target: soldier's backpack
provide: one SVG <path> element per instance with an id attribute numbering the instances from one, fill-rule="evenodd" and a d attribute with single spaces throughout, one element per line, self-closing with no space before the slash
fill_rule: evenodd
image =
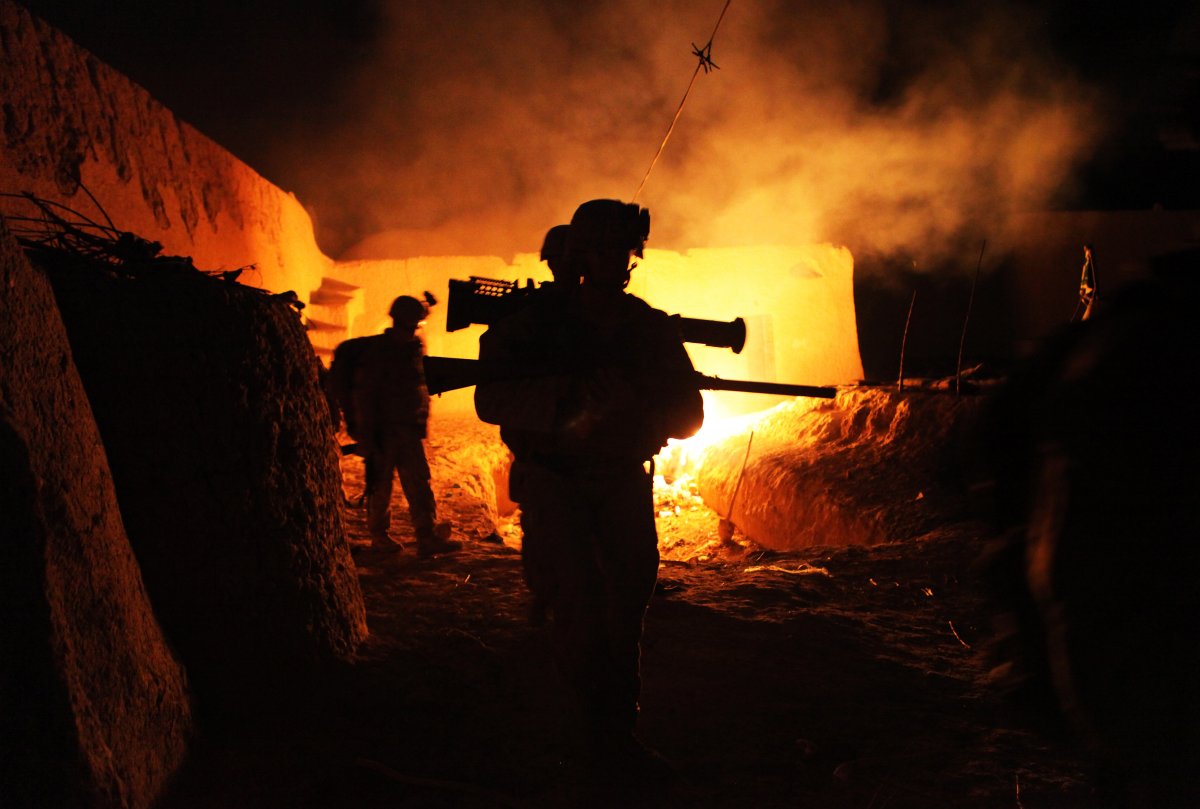
<path id="1" fill-rule="evenodd" d="M 357 431 L 357 415 L 354 407 L 353 386 L 354 376 L 370 337 L 360 337 L 343 341 L 335 349 L 326 381 L 326 394 L 332 414 L 340 412 L 345 422 L 347 432 L 353 436 Z"/>

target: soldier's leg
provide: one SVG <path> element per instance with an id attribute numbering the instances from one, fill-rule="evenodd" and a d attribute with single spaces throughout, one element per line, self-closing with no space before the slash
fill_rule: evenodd
<path id="1" fill-rule="evenodd" d="M 431 475 L 425 454 L 423 440 L 415 431 L 401 437 L 397 444 L 398 468 L 402 486 L 409 504 L 411 518 L 416 532 L 419 556 L 426 557 L 459 551 L 462 546 L 460 542 L 449 539 L 450 533 L 450 523 L 437 523 L 436 518 L 436 506 L 430 479 Z"/>
<path id="2" fill-rule="evenodd" d="M 576 703 L 579 734 L 584 737 L 595 714 L 602 708 L 597 676 L 599 661 L 603 659 L 602 618 L 600 614 L 601 594 L 585 499 L 574 482 L 544 467 L 531 466 L 522 470 L 518 491 L 522 513 L 522 525 L 536 541 L 532 571 L 552 614 L 551 641 L 556 668 Z"/>
<path id="3" fill-rule="evenodd" d="M 411 519 L 418 538 L 433 536 L 436 517 L 436 506 L 431 484 L 431 475 L 422 440 L 416 432 L 408 432 L 396 436 L 393 443 L 397 469 L 402 489 L 408 502 Z"/>
<path id="4" fill-rule="evenodd" d="M 387 535 L 390 523 L 390 504 L 393 485 L 394 463 L 386 451 L 369 452 L 365 459 L 365 492 L 367 508 L 367 523 L 369 532 L 375 537 L 383 537 Z"/>
<path id="5" fill-rule="evenodd" d="M 530 623 L 538 627 L 544 623 L 551 600 L 555 580 L 552 556 L 548 547 L 549 539 L 542 534 L 545 530 L 536 515 L 523 506 L 521 510 L 520 522 L 522 534 L 521 550 L 524 578 L 533 598 L 530 613 Z M 537 486 L 538 470 L 526 463 L 514 461 L 510 469 L 509 495 L 514 502 L 521 503 L 527 499 L 527 489 Z"/>
<path id="6" fill-rule="evenodd" d="M 640 647 L 645 611 L 654 590 L 659 562 L 659 557 L 653 507 L 652 477 L 638 470 L 610 479 L 605 485 L 592 487 L 589 492 L 595 499 L 598 539 L 595 548 L 602 591 L 603 645 L 597 674 L 603 702 L 604 731 L 619 740 L 632 734 L 637 717 L 640 688 Z"/>

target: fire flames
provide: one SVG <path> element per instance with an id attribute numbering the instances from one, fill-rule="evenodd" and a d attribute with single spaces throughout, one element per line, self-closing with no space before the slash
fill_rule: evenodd
<path id="1" fill-rule="evenodd" d="M 667 445 L 655 458 L 655 486 L 656 492 L 663 488 L 685 485 L 707 447 L 738 433 L 748 431 L 762 413 L 758 412 L 737 415 L 731 414 L 722 407 L 717 397 L 706 390 L 703 394 L 705 401 L 705 418 L 703 426 L 694 436 L 686 439 L 669 439 Z"/>
<path id="2" fill-rule="evenodd" d="M 721 403 L 720 396 L 704 391 L 706 416 L 702 429 L 694 436 L 682 440 L 672 439 L 655 458 L 654 495 L 656 517 L 659 524 L 660 545 L 664 558 L 702 558 L 709 553 L 708 545 L 719 544 L 713 531 L 697 531 L 688 524 L 707 517 L 710 523 L 715 516 L 699 495 L 696 472 L 707 448 L 733 435 L 750 430 L 762 413 L 732 414 Z"/>

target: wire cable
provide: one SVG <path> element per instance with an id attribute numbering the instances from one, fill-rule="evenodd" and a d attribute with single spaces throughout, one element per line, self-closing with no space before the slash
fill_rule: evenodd
<path id="1" fill-rule="evenodd" d="M 701 71 L 707 74 L 711 70 L 720 68 L 712 61 L 711 54 L 712 43 L 732 0 L 726 0 L 709 40 L 703 48 L 697 46 L 693 42 L 693 54 L 698 57 L 698 62 L 690 81 L 656 153 L 632 198 L 631 202 L 636 202 L 664 150 L 674 130 L 689 96 Z"/>

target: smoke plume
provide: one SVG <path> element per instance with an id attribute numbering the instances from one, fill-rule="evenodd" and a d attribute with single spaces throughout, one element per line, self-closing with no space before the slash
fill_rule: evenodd
<path id="1" fill-rule="evenodd" d="M 858 0 L 834 4 L 797 4 L 779 0 L 732 0 L 713 41 L 712 58 L 719 69 L 700 73 L 669 143 L 637 201 L 654 212 L 650 246 L 668 248 L 830 241 L 859 249 L 933 252 L 965 236 L 1000 234 L 1013 212 L 1043 207 L 1063 188 L 1099 133 L 1093 125 L 1096 99 L 1054 56 L 1030 7 L 911 3 Z M 537 250 L 546 229 L 569 218 L 577 203 L 596 197 L 631 198 L 647 170 L 698 64 L 691 47 L 706 44 L 725 3 L 519 0 L 503 5 L 451 0 L 438 5 L 390 3 L 369 53 L 338 108 L 351 111 L 303 140 L 280 138 L 301 198 L 315 210 L 321 243 L 329 254 L 361 258 L 445 254 L 510 254 Z"/>

